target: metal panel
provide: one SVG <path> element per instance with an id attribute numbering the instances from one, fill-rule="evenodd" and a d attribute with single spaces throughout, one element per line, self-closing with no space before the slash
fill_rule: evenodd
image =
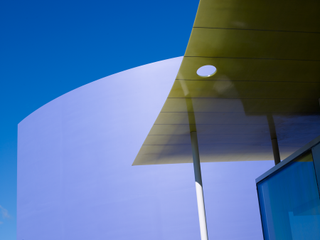
<path id="1" fill-rule="evenodd" d="M 199 132 L 199 145 L 201 161 L 233 161 L 273 159 L 269 128 L 265 123 L 268 115 L 274 118 L 281 159 L 285 158 L 320 134 L 320 109 L 319 105 L 320 91 L 320 23 L 318 19 L 320 12 L 320 3 L 314 0 L 300 1 L 244 1 L 235 0 L 221 1 L 201 0 L 186 52 L 176 79 L 169 95 L 155 123 L 135 160 L 133 165 L 191 162 L 190 142 L 185 138 L 192 127 Z M 196 72 L 202 65 L 214 65 L 217 70 L 214 75 L 206 78 L 198 76 Z M 256 145 L 247 140 L 256 139 Z M 158 142 L 156 135 L 163 133 Z M 207 141 L 207 135 L 211 135 L 211 141 Z M 213 120 L 215 115 L 219 121 Z M 226 140 L 225 135 L 230 137 Z"/>

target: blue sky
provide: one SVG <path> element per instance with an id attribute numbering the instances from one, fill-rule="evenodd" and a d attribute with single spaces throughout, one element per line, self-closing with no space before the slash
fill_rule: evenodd
<path id="1" fill-rule="evenodd" d="M 16 208 L 17 124 L 30 113 L 55 98 L 82 85 L 114 73 L 145 64 L 183 55 L 186 48 L 198 5 L 199 0 L 153 1 L 101 1 L 97 0 L 87 1 L 56 0 L 52 1 L 29 0 L 31 1 L 13 0 L 0 2 L 0 27 L 1 31 L 0 44 L 0 107 L 1 114 L 0 135 L 0 240 L 16 240 Z"/>

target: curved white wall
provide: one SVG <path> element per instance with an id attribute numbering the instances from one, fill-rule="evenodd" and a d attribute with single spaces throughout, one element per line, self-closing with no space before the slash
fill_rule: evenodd
<path id="1" fill-rule="evenodd" d="M 166 99 L 178 71 L 182 58 L 174 58 L 125 71 L 96 81 L 74 90 L 50 102 L 31 114 L 19 124 L 18 137 L 18 193 L 17 240 L 66 240 L 75 239 L 79 240 L 98 239 L 126 240 L 131 239 L 148 240 L 153 239 L 192 240 L 200 238 L 192 164 L 131 166 L 144 140 L 152 126 Z M 210 163 L 202 164 L 203 177 L 208 224 L 209 239 L 262 239 L 259 212 L 255 186 L 255 178 L 272 166 L 272 161 L 264 162 Z"/>

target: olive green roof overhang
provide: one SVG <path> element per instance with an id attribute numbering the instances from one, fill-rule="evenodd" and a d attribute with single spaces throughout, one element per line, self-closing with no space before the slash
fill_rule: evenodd
<path id="1" fill-rule="evenodd" d="M 177 77 L 165 103 L 136 158 L 133 165 L 178 163 L 192 162 L 190 131 L 197 131 L 199 144 L 201 161 L 207 162 L 226 161 L 264 160 L 273 159 L 268 120 L 273 118 L 279 142 L 281 157 L 284 158 L 320 134 L 320 109 L 319 105 L 320 91 L 320 0 L 295 1 L 278 1 L 201 0 L 187 48 Z M 197 69 L 205 65 L 214 65 L 218 70 L 213 76 L 205 78 L 197 75 Z"/>

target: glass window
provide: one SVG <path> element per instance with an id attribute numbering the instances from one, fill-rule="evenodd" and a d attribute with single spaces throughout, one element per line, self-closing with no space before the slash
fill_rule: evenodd
<path id="1" fill-rule="evenodd" d="M 309 152 L 299 157 L 262 181 L 257 184 L 263 229 L 265 240 L 320 240 L 320 205 L 319 194 L 316 180 L 312 154 Z"/>

